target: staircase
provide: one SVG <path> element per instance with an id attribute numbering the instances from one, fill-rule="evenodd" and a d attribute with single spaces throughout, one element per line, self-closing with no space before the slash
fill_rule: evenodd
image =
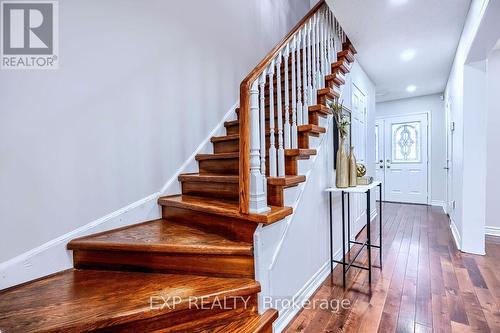
<path id="1" fill-rule="evenodd" d="M 253 234 L 259 224 L 267 225 L 280 221 L 292 213 L 292 209 L 285 206 L 285 190 L 307 180 L 300 173 L 299 163 L 317 153 L 309 147 L 310 138 L 323 135 L 327 130 L 320 126 L 320 119 L 328 117 L 331 112 L 326 102 L 336 100 L 356 53 L 322 0 L 297 26 L 281 45 L 303 31 L 320 14 L 326 19 L 321 27 L 333 33 L 324 35 L 324 42 L 331 35 L 330 48 L 318 62 L 326 69 L 325 58 L 336 60 L 321 75 L 322 83 L 313 90 L 315 97 L 308 97 L 314 104 L 295 94 L 294 88 L 306 93 L 307 86 L 297 87 L 298 79 L 292 69 L 307 68 L 311 65 L 304 48 L 305 42 L 296 49 L 297 58 L 288 57 L 288 72 L 278 67 L 279 75 L 260 82 L 261 89 L 260 138 L 261 155 L 256 170 L 249 154 L 241 153 L 255 147 L 246 136 L 252 135 L 250 112 L 255 109 L 251 101 L 236 110 L 236 120 L 225 122 L 226 136 L 212 137 L 213 153 L 196 155 L 199 172 L 179 175 L 182 191 L 179 195 L 160 197 L 158 203 L 162 212 L 162 218 L 104 232 L 73 240 L 66 247 L 73 252 L 74 268 L 0 292 L 0 331 L 5 332 L 76 332 L 87 331 L 112 332 L 272 332 L 272 324 L 279 314 L 271 308 L 259 315 L 256 298 L 261 286 L 254 278 Z M 251 176 L 257 170 L 265 179 L 265 210 L 252 212 L 251 201 L 258 193 L 253 193 Z M 283 142 L 283 125 L 294 127 L 295 120 L 296 140 L 287 147 L 277 144 L 276 151 L 283 150 L 283 164 L 272 156 L 272 144 Z M 298 117 L 273 112 L 278 109 L 291 111 L 306 112 Z M 304 104 L 300 111 L 295 103 L 297 99 Z M 271 62 L 265 62 L 269 69 Z M 277 174 L 281 168 L 284 174 Z"/>

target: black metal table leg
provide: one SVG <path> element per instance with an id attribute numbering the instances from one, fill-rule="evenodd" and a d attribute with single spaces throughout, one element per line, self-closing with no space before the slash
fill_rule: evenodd
<path id="1" fill-rule="evenodd" d="M 346 242 L 345 241 L 345 200 L 344 196 L 345 192 L 343 191 L 341 192 L 342 198 L 342 259 L 343 279 L 343 286 L 345 289 L 346 285 L 346 265 L 345 254 L 346 256 L 345 246 Z"/>
<path id="2" fill-rule="evenodd" d="M 350 250 L 351 232 L 351 228 L 350 222 L 351 224 L 350 207 L 350 194 L 348 191 L 347 193 L 347 232 L 348 246 L 348 250 Z"/>
<path id="3" fill-rule="evenodd" d="M 370 210 L 371 202 L 370 191 L 369 189 L 366 193 L 368 194 L 366 195 L 367 201 L 367 206 L 366 215 L 367 221 L 367 247 L 368 261 L 368 265 L 369 283 L 371 283 L 372 279 L 372 274 L 371 253 L 371 238 L 370 217 Z"/>
<path id="4" fill-rule="evenodd" d="M 329 227 L 330 233 L 330 260 L 331 272 L 333 272 L 333 243 L 332 234 L 333 224 L 332 199 L 332 192 L 329 192 L 329 207 L 330 213 L 329 211 L 330 229 Z"/>
<path id="5" fill-rule="evenodd" d="M 379 200 L 379 247 L 380 245 L 379 249 L 380 267 L 382 267 L 382 256 L 383 258 L 382 245 L 383 241 L 382 234 L 382 223 L 383 219 L 382 214 L 382 183 L 381 183 L 377 186 L 379 186 L 380 202 Z"/>

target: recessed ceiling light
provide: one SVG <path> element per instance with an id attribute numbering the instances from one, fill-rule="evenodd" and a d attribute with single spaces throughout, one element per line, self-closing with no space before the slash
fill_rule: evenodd
<path id="1" fill-rule="evenodd" d="M 400 58 L 404 61 L 408 61 L 412 60 L 415 56 L 415 51 L 411 49 L 407 49 L 401 53 Z"/>
<path id="2" fill-rule="evenodd" d="M 390 3 L 393 5 L 399 6 L 400 5 L 406 4 L 409 1 L 407 0 L 390 0 Z"/>
<path id="3" fill-rule="evenodd" d="M 414 85 L 409 85 L 406 89 L 407 91 L 411 93 L 416 91 L 417 87 Z"/>

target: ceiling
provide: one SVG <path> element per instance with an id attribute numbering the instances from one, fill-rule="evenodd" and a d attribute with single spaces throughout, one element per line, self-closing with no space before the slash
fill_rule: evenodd
<path id="1" fill-rule="evenodd" d="M 378 102 L 444 92 L 446 83 L 471 0 L 327 0 L 344 29 L 358 51 L 357 59 L 376 86 Z M 401 60 L 404 51 L 409 59 L 413 52 L 413 58 L 407 61 Z M 409 93 L 406 88 L 412 85 L 416 87 L 415 91 Z"/>

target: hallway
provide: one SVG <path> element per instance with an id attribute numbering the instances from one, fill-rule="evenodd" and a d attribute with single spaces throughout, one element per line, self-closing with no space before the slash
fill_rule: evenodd
<path id="1" fill-rule="evenodd" d="M 374 269 L 374 280 L 370 291 L 367 271 L 351 270 L 348 275 L 348 288 L 345 294 L 342 290 L 342 271 L 340 266 L 336 267 L 332 276 L 328 277 L 312 297 L 311 301 L 324 299 L 337 300 L 348 299 L 350 306 L 335 313 L 328 309 L 304 309 L 294 319 L 284 332 L 472 332 L 500 332 L 500 240 L 493 238 L 487 238 L 486 248 L 487 256 L 468 255 L 457 250 L 449 228 L 449 220 L 441 208 L 431 206 L 384 203 L 384 266 L 382 272 L 378 269 Z M 373 237 L 378 234 L 377 223 L 373 222 Z M 378 267 L 378 252 L 373 252 L 372 255 Z M 366 256 L 360 257 L 359 262 L 366 262 Z M 358 237 L 364 239 L 363 231 Z"/>

